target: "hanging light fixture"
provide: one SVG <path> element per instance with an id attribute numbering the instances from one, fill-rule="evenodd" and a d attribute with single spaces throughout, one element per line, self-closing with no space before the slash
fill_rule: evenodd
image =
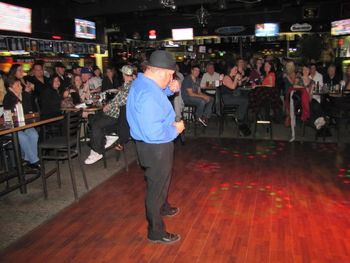
<path id="1" fill-rule="evenodd" d="M 177 6 L 176 8 L 175 0 L 160 0 L 160 4 L 165 8 L 169 8 L 173 10 L 176 10 Z"/>
<path id="2" fill-rule="evenodd" d="M 227 1 L 225 0 L 218 0 L 218 6 L 220 10 L 224 10 L 227 9 Z"/>
<path id="3" fill-rule="evenodd" d="M 246 4 L 253 4 L 261 2 L 263 0 L 235 0 L 236 2 L 240 2 Z"/>
<path id="4" fill-rule="evenodd" d="M 204 27 L 208 24 L 208 18 L 210 14 L 209 13 L 203 6 L 202 4 L 201 8 L 196 11 L 196 15 L 197 17 L 198 23 Z"/>

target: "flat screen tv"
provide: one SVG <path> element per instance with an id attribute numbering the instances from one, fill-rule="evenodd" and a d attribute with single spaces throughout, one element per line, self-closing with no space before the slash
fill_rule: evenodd
<path id="1" fill-rule="evenodd" d="M 183 40 L 192 40 L 193 38 L 193 28 L 182 28 L 178 29 L 172 29 L 172 38 L 174 41 Z"/>
<path id="2" fill-rule="evenodd" d="M 265 23 L 261 24 L 256 24 L 255 27 L 255 36 L 258 37 L 263 37 L 278 36 L 279 34 L 279 24 L 275 23 Z"/>
<path id="3" fill-rule="evenodd" d="M 95 22 L 90 21 L 81 19 L 75 19 L 75 36 L 76 38 L 91 39 L 96 39 L 96 26 Z"/>
<path id="4" fill-rule="evenodd" d="M 335 36 L 342 35 L 346 35 L 350 34 L 350 19 L 345 19 L 343 20 L 333 21 L 331 24 L 331 35 Z"/>
<path id="5" fill-rule="evenodd" d="M 0 3 L 0 30 L 11 31 L 21 32 L 26 33 L 32 33 L 32 9 L 17 6 L 1 2 Z"/>

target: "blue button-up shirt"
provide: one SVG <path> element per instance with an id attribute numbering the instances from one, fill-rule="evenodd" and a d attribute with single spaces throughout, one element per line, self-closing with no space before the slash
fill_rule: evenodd
<path id="1" fill-rule="evenodd" d="M 127 100 L 127 120 L 129 124 L 131 136 L 136 140 L 140 140 L 149 143 L 157 144 L 170 142 L 178 136 L 177 131 L 173 123 L 175 120 L 175 113 L 171 104 L 166 95 L 172 94 L 168 88 L 164 90 L 156 84 L 156 82 L 140 73 L 139 72 L 137 79 L 132 83 Z"/>

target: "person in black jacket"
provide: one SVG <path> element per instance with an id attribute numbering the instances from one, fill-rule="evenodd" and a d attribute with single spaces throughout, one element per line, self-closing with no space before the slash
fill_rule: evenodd
<path id="1" fill-rule="evenodd" d="M 10 110 L 14 112 L 17 103 L 21 103 L 23 107 L 24 114 L 30 113 L 33 108 L 31 104 L 31 99 L 26 96 L 31 94 L 27 91 L 22 89 L 21 81 L 15 78 L 10 78 L 8 81 L 8 91 L 4 97 L 3 104 L 4 110 Z M 19 142 L 22 154 L 22 158 L 26 161 L 28 166 L 32 168 L 39 169 L 40 167 L 38 155 L 38 139 L 39 137 L 37 132 L 34 128 L 30 128 L 18 132 Z"/>
<path id="2" fill-rule="evenodd" d="M 121 83 L 119 81 L 114 68 L 112 67 L 107 67 L 106 70 L 106 76 L 103 78 L 102 83 L 102 92 L 107 90 L 110 89 L 116 89 L 121 86 Z"/>
<path id="3" fill-rule="evenodd" d="M 42 102 L 41 111 L 41 118 L 44 119 L 60 116 L 62 114 L 61 109 L 61 96 L 59 92 L 59 89 L 61 85 L 61 81 L 59 76 L 55 75 L 56 76 L 53 76 L 50 82 L 50 87 L 44 90 L 41 94 L 41 104 Z"/>
<path id="4" fill-rule="evenodd" d="M 25 79 L 29 82 L 34 84 L 33 96 L 34 104 L 37 99 L 38 104 L 41 105 L 40 97 L 43 90 L 49 88 L 49 78 L 45 77 L 44 75 L 43 64 L 40 62 L 35 62 L 32 67 L 32 70 L 34 75 L 25 77 Z"/>

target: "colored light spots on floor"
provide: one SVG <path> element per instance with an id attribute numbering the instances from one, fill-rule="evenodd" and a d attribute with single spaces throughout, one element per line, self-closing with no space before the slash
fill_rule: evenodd
<path id="1" fill-rule="evenodd" d="M 271 202 L 272 206 L 268 205 L 263 205 L 258 208 L 260 211 L 259 220 L 264 221 L 269 214 L 273 214 L 274 216 L 283 217 L 287 215 L 285 212 L 281 213 L 283 209 L 290 209 L 294 207 L 291 203 L 291 199 L 289 195 L 285 195 L 285 190 L 277 189 L 270 185 L 260 185 L 256 182 L 243 182 L 237 181 L 231 184 L 225 182 L 209 188 L 210 193 L 208 206 L 209 211 L 214 212 L 218 212 L 223 214 L 227 216 L 236 216 L 234 208 L 230 207 L 230 203 L 225 201 L 227 197 L 233 194 L 228 191 L 236 191 L 242 195 L 245 191 L 250 195 L 254 194 L 254 190 L 259 191 L 255 194 L 266 196 L 268 204 Z"/>
<path id="2" fill-rule="evenodd" d="M 350 169 L 342 168 L 339 168 L 338 170 L 337 177 L 339 177 L 339 178 L 344 184 L 348 185 L 350 180 L 349 181 L 350 175 Z M 347 165 L 347 168 L 349 168 L 350 165 Z"/>
<path id="3" fill-rule="evenodd" d="M 191 168 L 202 173 L 212 174 L 212 173 L 220 170 L 221 166 L 216 162 L 212 162 L 205 160 L 195 160 L 197 161 L 193 161 L 188 164 Z"/>
<path id="4" fill-rule="evenodd" d="M 274 142 L 268 143 L 264 142 L 253 149 L 245 149 L 244 150 L 242 146 L 233 145 L 227 146 L 221 146 L 217 144 L 211 144 L 211 148 L 216 151 L 218 151 L 218 154 L 231 156 L 235 158 L 246 158 L 249 160 L 253 160 L 256 158 L 268 159 L 268 157 L 275 156 L 279 154 L 279 152 L 281 152 L 285 150 L 285 148 L 286 144 L 278 142 Z"/>

